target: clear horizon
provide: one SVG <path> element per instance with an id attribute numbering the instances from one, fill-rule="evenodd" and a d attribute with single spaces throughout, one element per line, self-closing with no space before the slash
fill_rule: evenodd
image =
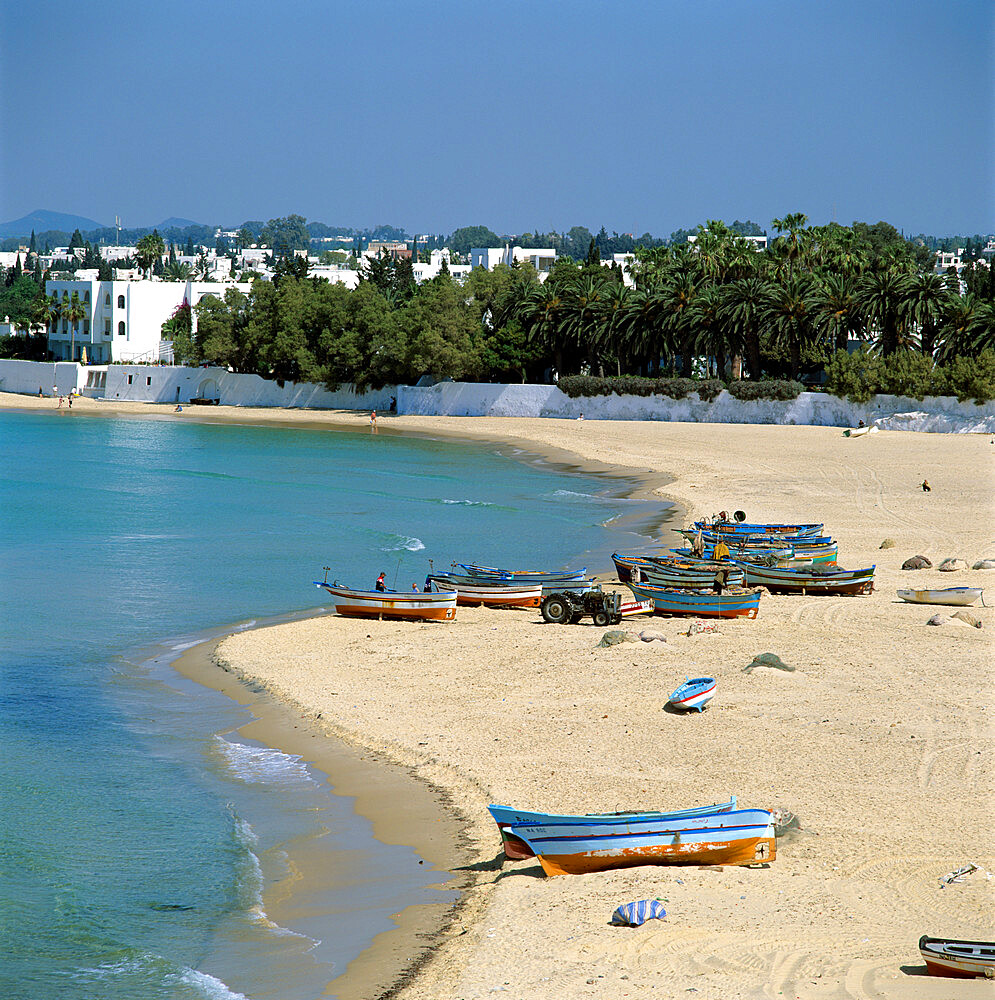
<path id="1" fill-rule="evenodd" d="M 963 0 L 947 7 L 901 2 L 839 0 L 828 7 L 773 1 L 609 6 L 589 1 L 537 8 L 519 1 L 488 8 L 442 1 L 414 8 L 395 3 L 312 5 L 292 0 L 276 9 L 257 0 L 232 8 L 179 1 L 168 8 L 126 8 L 101 0 L 84 6 L 52 1 L 0 10 L 0 58 L 5 80 L 0 101 L 0 220 L 14 220 L 41 208 L 138 229 L 174 216 L 226 227 L 295 213 L 334 226 L 369 228 L 388 223 L 412 233 L 448 233 L 459 227 L 483 224 L 499 234 L 586 228 L 660 236 L 713 219 L 753 221 L 769 229 L 772 218 L 801 210 L 818 224 L 886 221 L 910 235 L 968 235 L 995 231 L 995 6 L 988 0 Z"/>

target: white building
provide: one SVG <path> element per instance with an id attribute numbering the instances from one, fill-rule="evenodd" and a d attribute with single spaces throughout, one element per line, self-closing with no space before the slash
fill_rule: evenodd
<path id="1" fill-rule="evenodd" d="M 504 248 L 471 248 L 471 268 L 482 267 L 490 271 L 500 264 L 510 265 L 515 262 L 529 261 L 542 279 L 551 271 L 556 259 L 556 251 L 552 249 L 537 249 L 505 246 Z"/>
<path id="2" fill-rule="evenodd" d="M 206 295 L 223 296 L 227 288 L 235 287 L 248 295 L 251 286 L 247 283 L 167 282 L 144 280 L 99 281 L 91 270 L 86 277 L 73 280 L 50 280 L 45 284 L 48 297 L 56 296 L 65 304 L 75 291 L 87 315 L 75 326 L 62 316 L 55 326 L 49 325 L 48 349 L 56 360 L 80 361 L 85 348 L 88 362 L 96 364 L 172 360 L 172 342 L 161 340 L 161 326 L 184 301 L 193 307 Z"/>

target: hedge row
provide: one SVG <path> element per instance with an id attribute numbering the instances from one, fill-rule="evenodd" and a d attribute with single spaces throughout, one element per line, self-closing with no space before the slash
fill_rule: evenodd
<path id="1" fill-rule="evenodd" d="M 927 396 L 955 396 L 960 401 L 972 400 L 980 404 L 995 399 L 995 352 L 987 350 L 974 357 L 957 357 L 945 364 L 937 364 L 929 357 L 913 351 L 902 352 L 886 357 L 862 349 L 851 354 L 838 350 L 827 366 L 826 392 L 861 403 L 867 402 L 876 394 L 900 395 L 919 400 Z"/>
<path id="2" fill-rule="evenodd" d="M 657 395 L 677 400 L 684 399 L 695 392 L 702 401 L 710 402 L 715 399 L 726 386 L 717 379 L 700 380 L 684 378 L 650 378 L 626 376 L 622 377 L 564 376 L 559 380 L 558 387 L 571 398 L 618 395 L 630 395 L 646 397 Z M 762 380 L 757 382 L 735 381 L 729 384 L 728 390 L 736 398 L 742 400 L 768 399 L 773 400 L 788 400 L 796 398 L 803 388 L 799 382 L 779 380 Z"/>

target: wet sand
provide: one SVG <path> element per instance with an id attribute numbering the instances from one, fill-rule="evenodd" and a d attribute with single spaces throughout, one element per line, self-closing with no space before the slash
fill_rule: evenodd
<path id="1" fill-rule="evenodd" d="M 231 636 L 219 645 L 216 658 L 227 670 L 258 683 L 308 718 L 312 726 L 402 767 L 445 795 L 471 854 L 470 884 L 450 923 L 429 942 L 429 957 L 398 992 L 404 998 L 640 996 L 859 998 L 945 998 L 991 996 L 991 984 L 925 978 L 915 942 L 922 933 L 992 940 L 995 882 L 983 870 L 942 889 L 939 877 L 969 861 L 995 872 L 992 695 L 995 691 L 990 608 L 972 607 L 984 628 L 924 624 L 938 609 L 898 602 L 896 587 L 986 586 L 993 572 L 902 572 L 900 565 L 911 554 L 977 560 L 995 555 L 992 453 L 989 437 L 884 432 L 850 441 L 834 428 L 463 418 L 382 418 L 380 430 L 528 443 L 528 450 L 568 452 L 576 464 L 619 465 L 695 516 L 741 507 L 754 520 L 820 520 L 839 541 L 842 566 L 878 565 L 875 594 L 862 598 L 764 596 L 756 621 L 720 622 L 718 633 L 687 636 L 687 620 L 657 618 L 625 624 L 632 633 L 649 626 L 668 640 L 596 648 L 602 631 L 591 626 L 544 626 L 534 612 L 466 610 L 449 626 L 357 621 L 323 617 Z M 545 880 L 535 862 L 502 862 L 487 801 L 554 810 L 675 807 L 725 799 L 734 792 L 745 806 L 784 807 L 798 815 L 803 830 L 781 841 L 770 868 L 652 868 Z M 666 695 L 689 673 L 716 676 L 719 692 L 707 712 L 684 717 L 665 711 Z M 368 428 L 366 415 L 236 411 L 239 421 Z M 669 917 L 634 930 L 608 927 L 611 910 L 622 901 L 664 898 Z M 774 651 L 795 671 L 742 671 L 757 653 Z"/>

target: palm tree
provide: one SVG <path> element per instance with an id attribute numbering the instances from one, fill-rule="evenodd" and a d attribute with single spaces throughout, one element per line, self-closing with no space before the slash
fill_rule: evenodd
<path id="1" fill-rule="evenodd" d="M 160 260 L 165 252 L 165 244 L 155 229 L 152 233 L 142 237 L 136 244 L 135 258 L 146 277 L 151 275 L 156 259 Z"/>
<path id="2" fill-rule="evenodd" d="M 186 281 L 192 277 L 193 271 L 189 264 L 182 262 L 178 262 L 174 261 L 166 265 L 163 271 L 163 278 L 167 281 L 175 282 Z"/>
<path id="3" fill-rule="evenodd" d="M 811 241 L 811 234 L 805 229 L 808 219 L 804 213 L 792 213 L 780 219 L 776 218 L 772 220 L 772 227 L 780 233 L 787 232 L 788 236 L 780 236 L 775 243 L 783 252 L 787 262 L 789 278 L 793 276 L 795 265 L 802 263 L 807 254 Z"/>
<path id="4" fill-rule="evenodd" d="M 912 341 L 907 304 L 909 293 L 908 275 L 895 268 L 888 267 L 884 269 L 868 272 L 858 282 L 855 289 L 856 301 L 863 315 L 867 330 L 875 333 L 875 347 L 887 357 L 903 347 L 908 347 Z"/>
<path id="5" fill-rule="evenodd" d="M 681 355 L 682 373 L 683 377 L 691 377 L 693 373 L 693 355 L 694 347 L 692 306 L 701 288 L 701 284 L 695 275 L 684 269 L 675 273 L 656 290 L 655 299 L 655 308 L 660 319 L 660 326 Z"/>
<path id="6" fill-rule="evenodd" d="M 73 291 L 68 303 L 62 302 L 62 315 L 70 322 L 72 331 L 69 361 L 75 361 L 75 338 L 78 331 L 79 322 L 87 317 L 88 311 L 80 299 L 77 291 Z"/>
<path id="7" fill-rule="evenodd" d="M 947 360 L 959 355 L 975 354 L 987 349 L 995 349 L 995 307 L 971 292 L 962 297 L 954 295 L 949 298 L 943 312 L 939 353 L 941 359 Z"/>
<path id="8" fill-rule="evenodd" d="M 920 349 L 928 358 L 933 356 L 941 321 L 951 298 L 951 294 L 943 277 L 934 272 L 916 273 L 908 279 L 906 305 L 909 318 L 919 331 Z"/>
<path id="9" fill-rule="evenodd" d="M 769 289 L 768 283 L 758 275 L 739 279 L 723 287 L 722 302 L 724 320 L 732 338 L 745 349 L 752 378 L 759 379 L 762 375 L 762 367 L 760 347 L 760 329 L 765 320 Z"/>
<path id="10" fill-rule="evenodd" d="M 799 377 L 801 350 L 815 341 L 817 335 L 812 311 L 810 279 L 806 274 L 792 275 L 785 283 L 770 286 L 766 298 L 765 317 L 770 324 L 776 343 L 788 350 L 790 358 L 791 378 Z"/>
<path id="11" fill-rule="evenodd" d="M 811 298 L 817 328 L 834 345 L 836 350 L 846 350 L 849 339 L 863 336 L 863 321 L 856 295 L 856 281 L 847 271 L 827 270 L 818 275 L 812 290 Z"/>

